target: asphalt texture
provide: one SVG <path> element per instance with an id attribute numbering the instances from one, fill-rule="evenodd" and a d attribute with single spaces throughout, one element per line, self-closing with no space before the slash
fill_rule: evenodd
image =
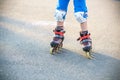
<path id="1" fill-rule="evenodd" d="M 4 1 L 0 0 L 0 4 L 2 4 L 1 8 L 4 10 L 0 10 L 2 12 L 0 15 L 0 80 L 120 80 L 120 57 L 115 55 L 119 55 L 119 51 L 114 52 L 114 51 L 109 50 L 107 54 L 107 49 L 100 48 L 95 46 L 95 51 L 93 54 L 95 58 L 91 60 L 85 58 L 84 53 L 83 53 L 81 48 L 79 42 L 75 41 L 74 38 L 79 37 L 75 35 L 71 37 L 69 34 L 69 31 L 66 34 L 63 49 L 56 54 L 55 55 L 51 55 L 49 49 L 50 51 L 50 41 L 51 41 L 54 34 L 52 33 L 52 29 L 54 29 L 54 27 L 49 27 L 51 26 L 55 26 L 56 23 L 52 20 L 48 19 L 51 18 L 50 14 L 45 12 L 46 16 L 48 14 L 50 17 L 45 20 L 36 22 L 37 21 L 37 16 L 35 19 L 35 17 L 30 20 L 31 16 L 29 19 L 25 18 L 25 14 L 21 16 L 13 12 L 9 13 L 7 13 L 10 8 L 11 4 L 15 3 L 16 3 L 16 7 L 13 11 L 21 10 L 21 12 L 25 12 L 20 9 L 23 3 L 22 2 L 28 1 L 26 0 L 16 1 L 12 0 L 13 3 L 9 3 L 9 0 Z M 37 7 L 37 5 L 40 6 L 39 4 L 43 5 L 41 4 L 43 3 L 33 3 L 33 7 L 34 6 Z M 74 30 L 73 27 L 69 27 L 71 28 L 65 29 L 67 30 Z M 66 25 L 70 25 L 69 20 L 67 20 Z M 115 0 L 115 2 L 119 3 L 119 0 Z M 42 13 L 38 17 L 43 17 Z M 118 45 L 115 50 L 120 48 Z M 52 7 L 55 5 L 47 5 Z M 32 3 L 27 3 L 28 5 L 32 4 Z M 50 2 L 46 0 L 45 0 L 45 2 Z M 5 4 L 10 4 L 10 5 L 5 6 L 7 5 Z M 36 11 L 34 10 L 30 9 L 32 10 L 30 11 Z M 95 37 L 93 35 L 93 38 L 97 38 Z M 71 33 L 75 33 L 73 32 L 71 31 Z M 89 0 L 88 3 L 90 3 Z M 26 17 L 28 17 L 27 14 Z M 100 46 L 102 45 L 97 45 Z"/>

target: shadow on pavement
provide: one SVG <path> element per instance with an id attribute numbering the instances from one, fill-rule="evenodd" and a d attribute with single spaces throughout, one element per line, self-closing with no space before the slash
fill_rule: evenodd
<path id="1" fill-rule="evenodd" d="M 116 1 L 120 1 L 120 0 L 113 0 Z"/>
<path id="2" fill-rule="evenodd" d="M 90 80 L 101 80 L 99 79 L 108 80 L 118 80 L 120 79 L 119 75 L 120 77 L 120 70 L 119 72 L 120 66 L 120 60 L 116 59 L 106 55 L 104 55 L 100 53 L 96 53 L 95 52 L 94 57 L 96 57 L 91 60 L 88 59 L 80 55 L 79 54 L 66 49 L 63 49 L 62 53 L 60 54 L 56 54 L 55 56 L 56 60 L 61 60 L 61 62 L 64 62 L 71 65 L 71 66 L 75 65 L 75 66 L 79 67 L 79 69 L 87 70 L 89 74 L 91 78 Z M 96 75 L 96 79 L 95 77 Z M 104 75 L 104 79 L 103 77 Z"/>

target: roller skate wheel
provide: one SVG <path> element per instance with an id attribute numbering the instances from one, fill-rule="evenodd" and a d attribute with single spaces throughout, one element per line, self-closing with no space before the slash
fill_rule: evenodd
<path id="1" fill-rule="evenodd" d="M 62 47 L 60 47 L 59 49 L 61 52 L 62 48 Z"/>
<path id="2" fill-rule="evenodd" d="M 59 50 L 62 50 L 63 44 L 62 42 L 59 47 Z"/>
<path id="3" fill-rule="evenodd" d="M 88 59 L 92 59 L 92 57 L 90 53 L 91 52 L 86 52 L 86 55 Z"/>
<path id="4" fill-rule="evenodd" d="M 54 52 L 54 48 L 50 48 L 50 54 L 54 55 L 53 54 Z"/>

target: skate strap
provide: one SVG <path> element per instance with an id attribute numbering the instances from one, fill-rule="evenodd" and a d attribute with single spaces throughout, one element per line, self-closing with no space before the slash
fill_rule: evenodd
<path id="1" fill-rule="evenodd" d="M 85 39 L 90 38 L 90 34 L 88 34 L 82 37 L 80 37 L 76 40 L 78 41 L 79 39 L 81 41 Z"/>
<path id="2" fill-rule="evenodd" d="M 54 31 L 55 34 L 58 35 L 63 36 L 64 34 L 64 32 L 58 32 Z"/>

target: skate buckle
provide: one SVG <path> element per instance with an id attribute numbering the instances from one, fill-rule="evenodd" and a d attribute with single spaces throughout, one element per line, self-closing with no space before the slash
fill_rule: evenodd
<path id="1" fill-rule="evenodd" d="M 65 31 L 63 32 L 52 31 L 57 35 L 64 36 Z"/>
<path id="2" fill-rule="evenodd" d="M 90 34 L 88 34 L 82 37 L 80 37 L 76 40 L 79 41 L 80 40 L 81 41 L 87 38 L 90 38 Z"/>

